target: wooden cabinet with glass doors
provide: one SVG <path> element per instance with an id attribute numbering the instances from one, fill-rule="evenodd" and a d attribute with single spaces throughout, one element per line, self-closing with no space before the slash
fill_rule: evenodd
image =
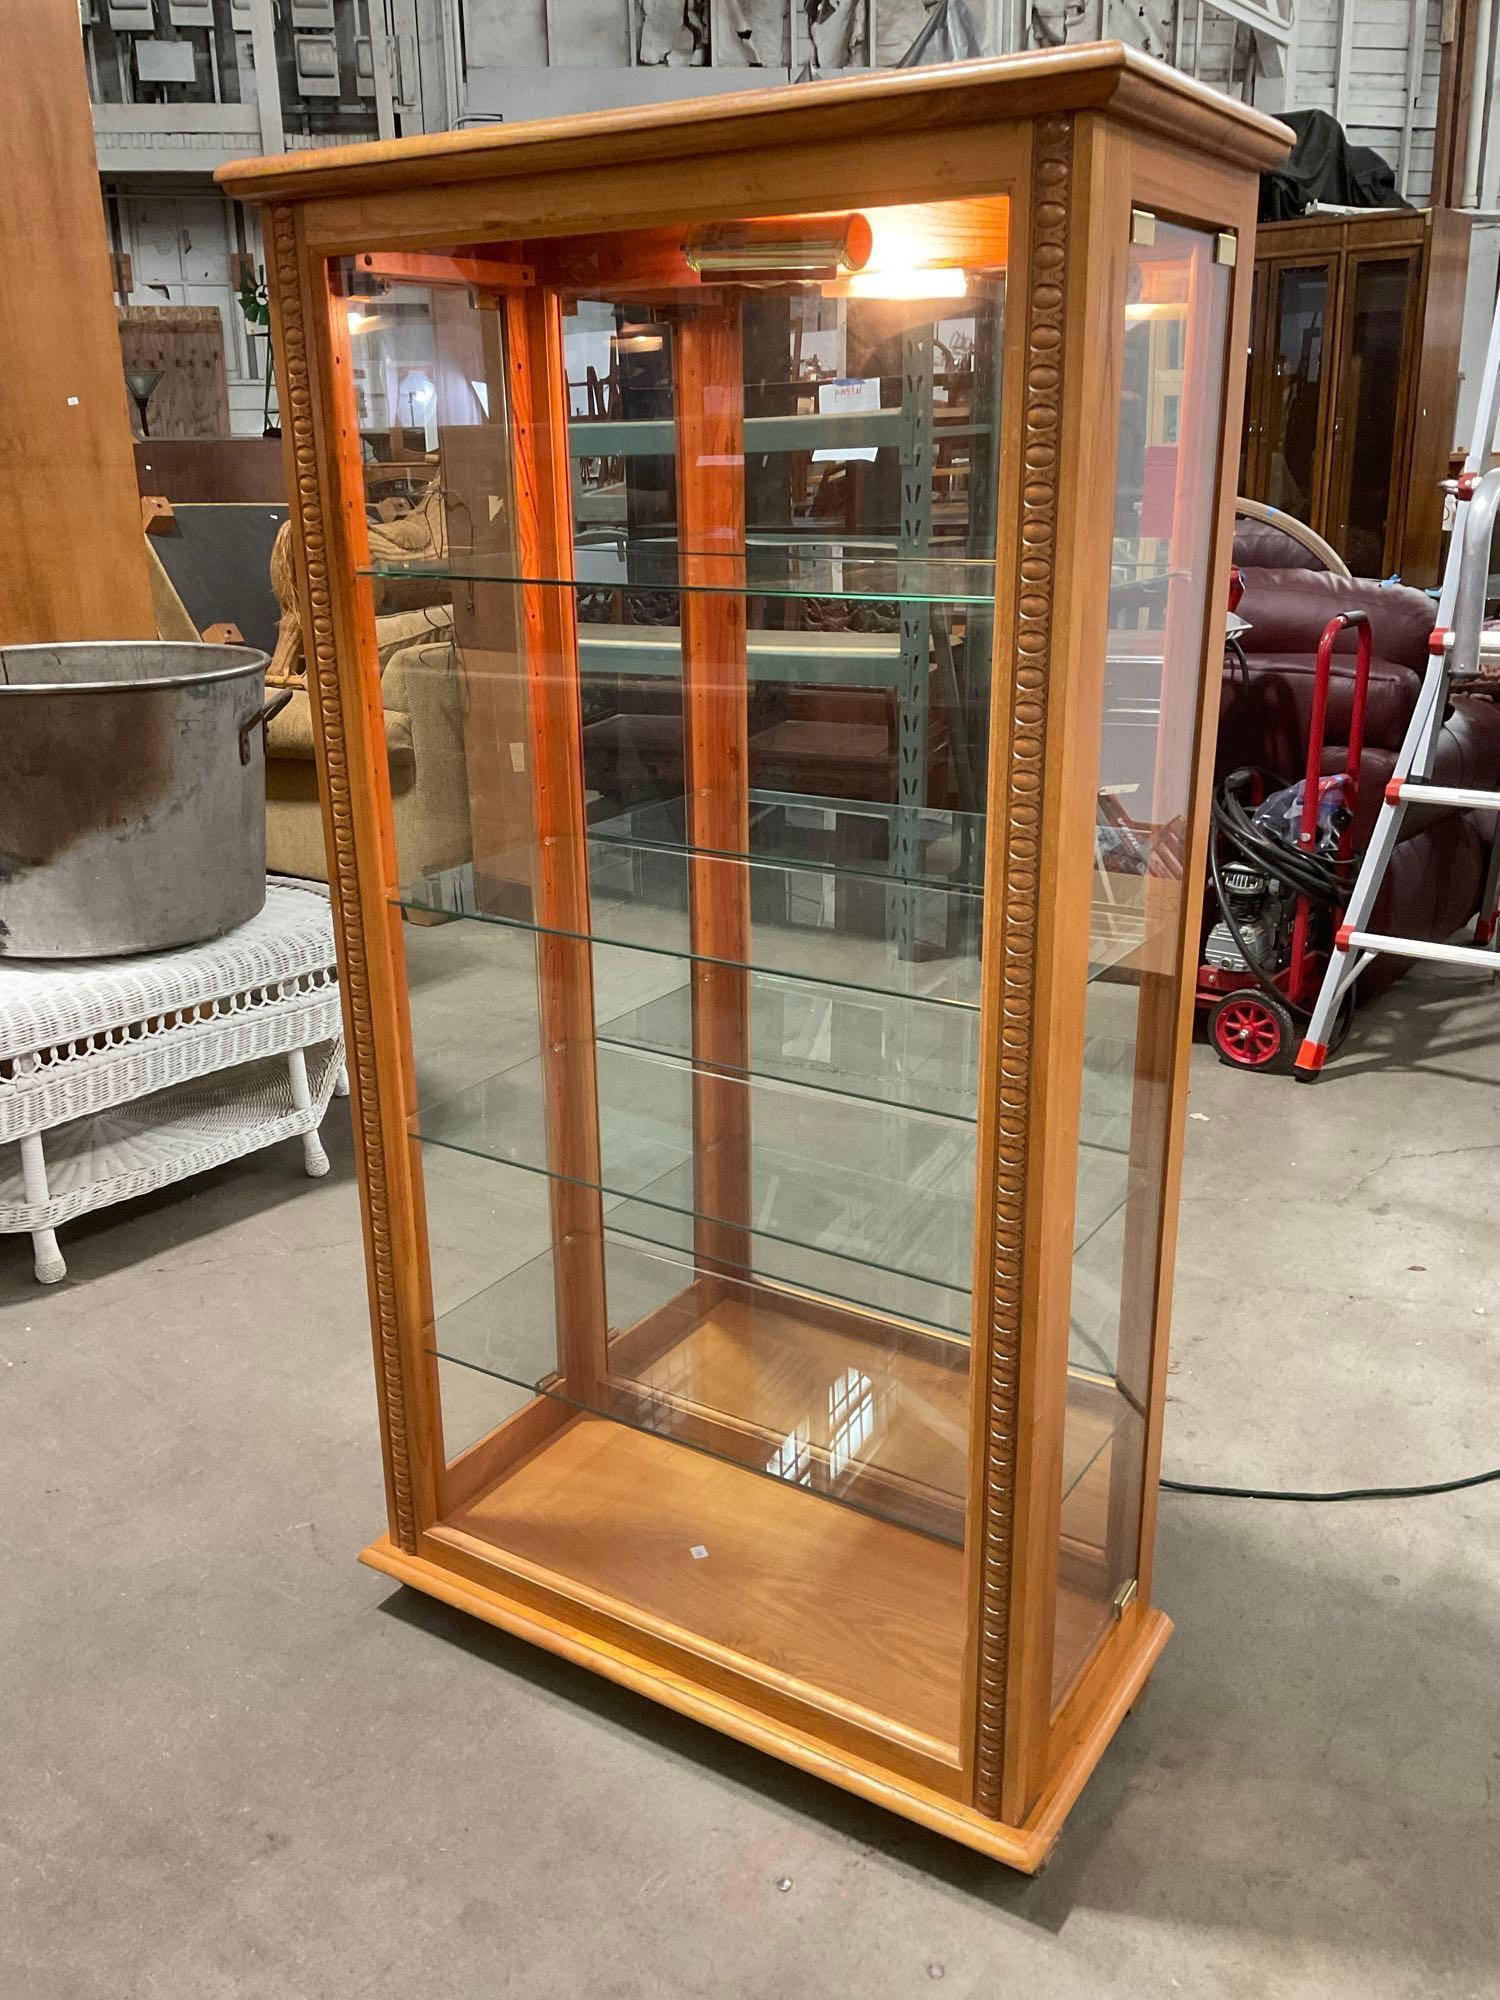
<path id="1" fill-rule="evenodd" d="M 1443 527 L 1441 481 L 1448 476 L 1460 380 L 1460 354 L 1472 220 L 1457 210 L 1431 209 L 1325 215 L 1263 225 L 1259 231 L 1239 491 L 1309 525 L 1331 543 L 1356 576 L 1389 576 L 1426 588 L 1440 579 Z"/>
<path id="2" fill-rule="evenodd" d="M 1226 411 L 1240 410 L 1256 173 L 1285 154 L 1280 126 L 1108 45 L 226 167 L 230 190 L 264 204 L 302 604 L 347 1010 L 390 1524 L 364 1558 L 379 1570 L 1019 1868 L 1036 1868 L 1169 1633 L 1150 1588 L 1168 1301 L 1226 553 Z M 420 864 L 397 845 L 393 799 L 424 795 Z"/>

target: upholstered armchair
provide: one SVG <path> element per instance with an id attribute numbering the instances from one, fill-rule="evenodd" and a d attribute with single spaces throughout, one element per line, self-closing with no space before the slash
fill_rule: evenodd
<path id="1" fill-rule="evenodd" d="M 390 768 L 399 864 L 404 877 L 429 874 L 467 861 L 471 854 L 461 688 L 453 650 L 451 605 L 434 603 L 383 612 L 376 620 L 386 744 Z M 293 582 L 289 525 L 283 525 L 272 553 L 271 578 L 283 616 L 267 683 L 294 689 L 293 701 L 269 724 L 267 766 L 267 864 L 274 873 L 328 879 L 301 627 Z"/>

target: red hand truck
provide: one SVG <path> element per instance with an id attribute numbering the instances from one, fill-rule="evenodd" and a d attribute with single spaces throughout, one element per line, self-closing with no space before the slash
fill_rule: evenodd
<path id="1" fill-rule="evenodd" d="M 1208 1011 L 1207 1034 L 1221 1060 L 1232 1067 L 1269 1072 L 1291 1070 L 1343 910 L 1301 888 L 1290 898 L 1276 896 L 1276 836 L 1264 830 L 1258 836 L 1254 858 L 1237 863 L 1237 875 L 1227 890 L 1215 855 L 1214 878 L 1222 922 L 1206 926 L 1205 954 L 1198 971 L 1196 1001 Z M 1351 859 L 1373 640 L 1369 617 L 1362 609 L 1340 612 L 1325 627 L 1318 645 L 1300 818 L 1295 841 L 1283 842 L 1289 857 L 1316 854 L 1320 807 L 1330 788 L 1339 787 L 1347 813 L 1339 832 L 1331 880 L 1347 881 Z M 1348 750 L 1343 773 L 1325 777 L 1322 770 L 1334 645 L 1341 631 L 1358 630 Z M 1217 843 L 1227 815 L 1217 794 L 1212 842 Z M 1212 957 L 1213 942 L 1227 925 L 1233 945 Z M 1257 907 L 1274 910 L 1274 919 L 1252 925 L 1245 921 Z M 1271 940 L 1266 959 L 1258 959 L 1251 945 L 1251 933 L 1259 944 Z"/>

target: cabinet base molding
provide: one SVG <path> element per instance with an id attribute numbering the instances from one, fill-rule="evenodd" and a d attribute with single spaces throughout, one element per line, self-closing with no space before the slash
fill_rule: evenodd
<path id="1" fill-rule="evenodd" d="M 383 1536 L 363 1550 L 360 1560 L 371 1568 L 530 1643 L 1017 1870 L 1032 1875 L 1045 1866 L 1070 1809 L 1124 1717 L 1137 1700 L 1173 1628 L 1168 1616 L 1151 1609 L 1141 1619 L 1137 1639 L 1026 1822 L 1018 1827 L 998 1822 L 919 1784 L 842 1755 L 807 1736 L 770 1721 L 746 1705 L 695 1686 L 647 1658 L 551 1618 L 493 1588 L 481 1586 L 422 1556 L 408 1555 Z"/>

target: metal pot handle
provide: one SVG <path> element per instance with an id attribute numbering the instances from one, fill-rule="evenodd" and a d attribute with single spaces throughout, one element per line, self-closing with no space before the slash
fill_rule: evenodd
<path id="1" fill-rule="evenodd" d="M 290 703 L 296 690 L 284 689 L 275 694 L 263 707 L 251 715 L 240 725 L 238 738 L 240 762 L 247 767 L 251 761 L 250 740 L 252 732 L 258 727 L 264 728 L 273 719 Z"/>

